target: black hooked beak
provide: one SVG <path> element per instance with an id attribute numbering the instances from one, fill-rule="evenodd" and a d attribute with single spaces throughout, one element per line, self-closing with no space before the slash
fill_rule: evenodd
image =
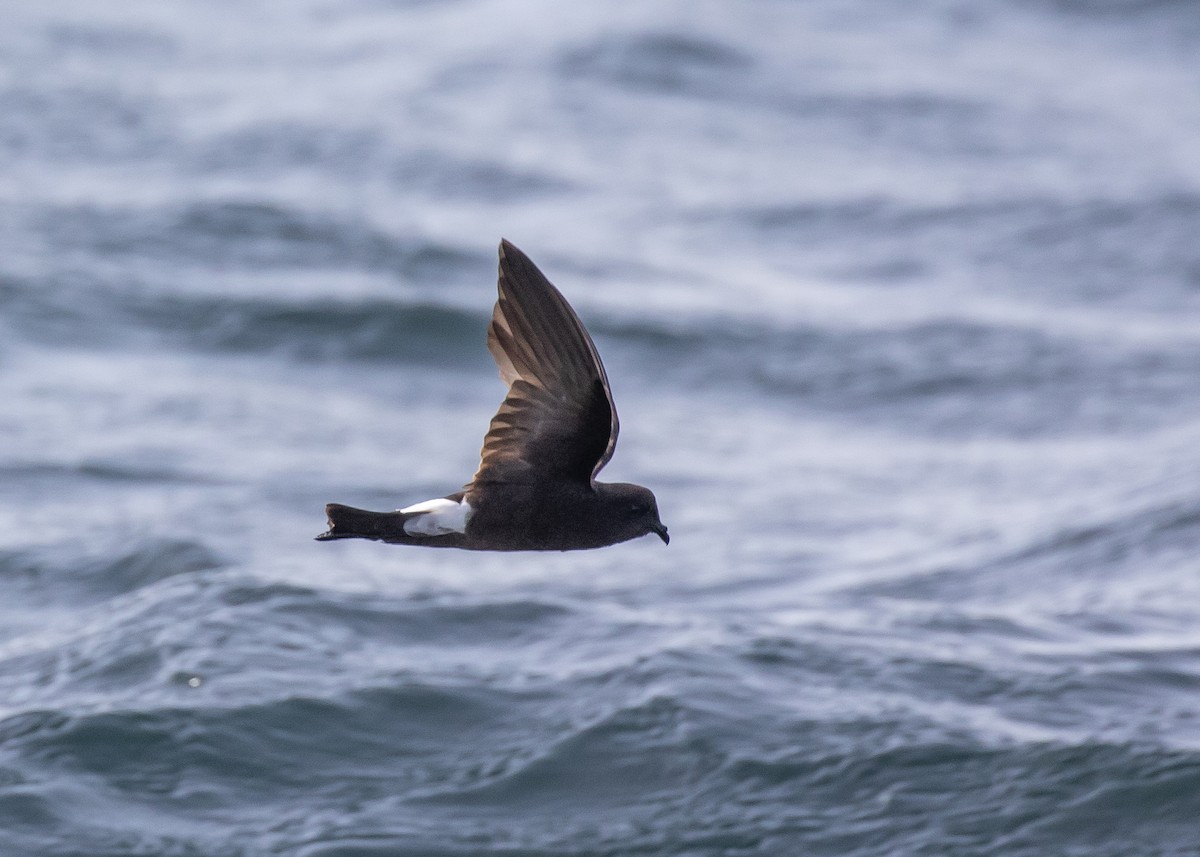
<path id="1" fill-rule="evenodd" d="M 665 544 L 669 544 L 670 539 L 667 527 L 660 522 L 656 522 L 656 524 L 653 528 L 653 530 L 662 540 Z"/>

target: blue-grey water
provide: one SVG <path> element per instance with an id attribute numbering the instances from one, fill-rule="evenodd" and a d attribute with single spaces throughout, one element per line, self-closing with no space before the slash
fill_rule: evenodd
<path id="1" fill-rule="evenodd" d="M 1191 0 L 643 1 L 582 5 L 539 0 L 217 0 L 9 3 L 0 26 L 0 852 L 4 857 L 518 855 L 1179 857 L 1200 854 L 1200 13 Z M 574 302 L 605 357 L 624 431 L 605 478 L 652 486 L 673 535 L 580 554 L 491 555 L 316 541 L 327 500 L 388 509 L 454 491 L 474 472 L 484 428 L 504 393 L 484 344 L 501 235 L 525 249 Z"/>

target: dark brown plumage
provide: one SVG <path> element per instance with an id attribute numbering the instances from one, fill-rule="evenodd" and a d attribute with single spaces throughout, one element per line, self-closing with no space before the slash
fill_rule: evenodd
<path id="1" fill-rule="evenodd" d="M 336 504 L 326 505 L 330 529 L 317 539 L 364 538 L 394 543 L 485 550 L 567 550 L 601 547 L 655 532 L 668 543 L 667 529 L 660 521 L 654 494 L 644 487 L 622 483 L 600 483 L 594 479 L 612 456 L 620 427 L 606 374 L 592 339 L 568 302 L 524 253 L 504 239 L 500 245 L 498 297 L 488 331 L 488 347 L 509 390 L 485 436 L 479 467 L 472 481 L 459 492 L 392 512 L 373 512 Z"/>

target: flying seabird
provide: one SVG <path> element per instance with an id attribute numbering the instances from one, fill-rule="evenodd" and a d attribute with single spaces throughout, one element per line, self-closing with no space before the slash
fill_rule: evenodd
<path id="1" fill-rule="evenodd" d="M 592 339 L 567 301 L 525 254 L 507 240 L 500 241 L 498 294 L 486 342 L 508 391 L 485 436 L 479 468 L 471 481 L 458 492 L 389 512 L 367 511 L 335 503 L 326 505 L 329 529 L 316 539 L 365 538 L 389 543 L 495 551 L 588 549 L 607 546 L 652 533 L 669 543 L 668 531 L 660 518 L 654 493 L 638 484 L 596 482 L 596 476 L 612 457 L 620 428 L 606 373 Z"/>

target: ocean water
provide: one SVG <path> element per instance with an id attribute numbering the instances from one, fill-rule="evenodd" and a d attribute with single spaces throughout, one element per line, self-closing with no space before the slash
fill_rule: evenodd
<path id="1" fill-rule="evenodd" d="M 925 0 L 867 3 L 706 0 L 565 4 L 539 0 L 214 0 L 12 3 L 0 28 L 0 852 L 4 857 L 516 855 L 1180 857 L 1200 854 L 1200 12 L 1186 0 Z M 624 430 L 605 477 L 653 487 L 672 536 L 570 555 L 483 555 L 348 542 L 316 544 L 326 501 L 390 509 L 455 490 L 473 473 L 485 425 L 504 394 L 484 344 L 501 235 L 528 251 L 578 309 L 605 359 Z"/>

